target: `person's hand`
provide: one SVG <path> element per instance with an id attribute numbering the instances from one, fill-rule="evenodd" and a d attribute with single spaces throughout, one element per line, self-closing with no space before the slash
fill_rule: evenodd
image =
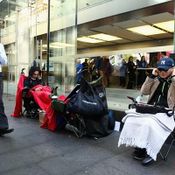
<path id="1" fill-rule="evenodd" d="M 158 70 L 157 68 L 154 68 L 152 72 L 152 73 L 154 76 L 158 76 L 159 71 Z"/>
<path id="2" fill-rule="evenodd" d="M 38 87 L 34 90 L 37 91 L 41 91 L 42 89 L 42 87 Z"/>
<path id="3" fill-rule="evenodd" d="M 172 72 L 171 75 L 174 76 L 175 76 L 175 68 L 172 68 Z"/>

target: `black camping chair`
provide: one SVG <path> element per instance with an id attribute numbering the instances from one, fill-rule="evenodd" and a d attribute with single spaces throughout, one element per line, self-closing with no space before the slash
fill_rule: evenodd
<path id="1" fill-rule="evenodd" d="M 172 147 L 175 142 L 175 128 L 171 133 L 167 140 L 170 140 L 170 143 L 168 143 L 168 146 L 165 150 L 164 146 L 165 148 L 167 144 L 165 143 L 162 148 L 160 152 L 160 155 L 163 160 L 167 160 L 167 158 L 171 149 L 172 149 Z"/>
<path id="2" fill-rule="evenodd" d="M 23 100 L 24 112 L 23 110 L 22 114 L 24 117 L 33 118 L 38 118 L 39 116 L 39 109 L 40 109 L 38 105 L 33 98 L 28 96 L 29 89 L 25 88 L 24 87 L 22 94 Z"/>

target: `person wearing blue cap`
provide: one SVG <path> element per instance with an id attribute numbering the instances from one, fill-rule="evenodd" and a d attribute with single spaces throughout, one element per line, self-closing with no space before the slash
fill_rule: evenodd
<path id="1" fill-rule="evenodd" d="M 175 96 L 174 98 L 174 100 L 169 102 L 169 97 L 171 96 L 168 96 L 168 100 L 166 96 L 162 96 L 162 93 L 159 94 L 160 90 L 162 91 L 166 91 L 167 96 L 168 95 L 172 94 L 170 93 L 167 94 L 168 91 L 172 92 L 173 89 L 174 91 L 174 87 L 172 81 L 173 80 L 174 80 L 175 71 L 174 70 L 174 61 L 170 58 L 163 58 L 159 60 L 157 64 L 157 68 L 154 68 L 151 75 L 147 77 L 147 78 L 141 89 L 141 93 L 145 95 L 149 95 L 149 98 L 148 103 L 151 104 L 155 103 L 158 104 L 162 103 L 167 107 L 173 107 L 175 102 Z M 162 89 L 163 88 L 165 89 Z M 172 95 L 174 96 L 173 94 Z"/>
<path id="2" fill-rule="evenodd" d="M 143 165 L 147 165 L 150 164 L 156 160 L 158 152 L 159 152 L 163 144 L 175 127 L 175 122 L 173 116 L 169 117 L 166 113 L 158 113 L 154 114 L 150 112 L 145 114 L 135 112 L 128 110 L 125 117 L 121 120 L 124 122 L 124 126 L 121 132 L 119 139 L 118 146 L 122 144 L 135 147 L 135 150 L 133 156 L 134 159 L 141 160 Z M 159 106 L 168 108 L 173 110 L 173 108 L 175 105 L 175 74 L 174 61 L 170 58 L 161 58 L 157 64 L 157 68 L 154 68 L 151 74 L 146 79 L 144 83 L 141 88 L 141 95 L 149 95 L 147 103 L 154 106 Z"/>

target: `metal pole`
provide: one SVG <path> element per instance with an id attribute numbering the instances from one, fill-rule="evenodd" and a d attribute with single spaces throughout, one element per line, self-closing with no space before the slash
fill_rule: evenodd
<path id="1" fill-rule="evenodd" d="M 174 4 L 174 29 L 173 40 L 174 50 L 174 54 L 175 52 L 175 1 Z"/>
<path id="2" fill-rule="evenodd" d="M 48 0 L 48 19 L 47 34 L 47 85 L 49 85 L 49 78 L 48 80 L 49 74 L 49 59 L 50 53 L 49 55 L 50 51 L 50 0 Z"/>
<path id="3" fill-rule="evenodd" d="M 75 27 L 76 33 L 76 37 L 75 41 L 76 39 L 75 44 L 75 48 L 76 52 L 75 50 L 75 55 L 77 55 L 77 30 L 78 16 L 78 0 L 76 0 L 75 3 L 76 3 L 75 6 Z"/>
<path id="4" fill-rule="evenodd" d="M 77 52 L 77 30 L 78 16 L 78 0 L 75 0 L 75 4 L 76 2 L 75 7 L 75 32 L 76 34 L 75 39 L 75 43 L 74 41 L 75 45 L 75 49 L 74 47 L 75 52 L 74 65 L 74 83 L 75 85 L 76 72 L 75 68 L 76 66 Z"/>
<path id="5" fill-rule="evenodd" d="M 40 41 L 40 55 L 39 53 L 40 57 L 40 61 L 39 59 L 40 66 L 41 71 L 42 69 L 42 60 L 43 62 L 42 57 L 42 38 Z"/>

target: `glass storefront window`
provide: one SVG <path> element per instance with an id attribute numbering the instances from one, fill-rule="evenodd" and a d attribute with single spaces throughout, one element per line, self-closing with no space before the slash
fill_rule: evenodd
<path id="1" fill-rule="evenodd" d="M 143 8 L 133 9 L 133 5 L 130 11 L 126 7 L 124 12 L 116 11 L 116 13 L 109 17 L 110 11 L 109 10 L 104 14 L 105 8 L 115 3 L 123 3 L 116 0 L 87 0 L 89 1 L 79 0 L 50 0 L 50 14 L 49 63 L 49 84 L 52 86 L 59 86 L 60 93 L 70 91 L 75 82 L 75 58 L 81 58 L 82 62 L 86 58 L 91 62 L 92 58 L 98 62 L 98 58 L 108 57 L 112 67 L 112 71 L 109 78 L 110 82 L 108 87 L 113 90 L 126 88 L 129 78 L 127 69 L 127 75 L 125 87 L 120 86 L 120 72 L 121 64 L 123 59 L 128 63 L 129 56 L 133 56 L 133 60 L 135 65 L 141 60 L 141 56 L 145 56 L 147 62 L 151 68 L 155 66 L 156 61 L 162 51 L 173 52 L 174 47 L 173 41 L 174 35 L 174 31 L 167 29 L 161 31 L 164 33 L 147 36 L 137 32 L 132 28 L 145 24 L 156 25 L 157 29 L 164 26 L 158 22 L 170 21 L 174 20 L 174 3 L 170 1 L 161 1 L 156 4 L 154 0 L 149 1 L 150 6 L 140 2 L 138 6 Z M 48 8 L 48 0 L 18 0 L 14 3 L 4 0 L 0 2 L 0 17 L 4 22 L 3 26 L 0 31 L 1 41 L 3 43 L 8 54 L 9 63 L 8 68 L 9 74 L 7 77 L 10 82 L 17 83 L 19 73 L 22 67 L 25 67 L 27 73 L 34 59 L 40 62 L 41 69 L 43 70 L 43 76 L 47 81 L 47 40 Z M 132 90 L 138 90 L 139 76 L 140 69 L 136 69 Z M 90 22 L 88 15 L 93 18 Z M 102 19 L 98 18 L 102 12 Z M 133 4 L 138 1 L 132 0 Z M 86 41 L 91 39 L 91 43 Z M 113 12 L 116 7 L 111 9 Z M 103 7 L 104 10 L 98 10 Z M 83 42 L 81 39 L 85 39 Z"/>
<path id="2" fill-rule="evenodd" d="M 6 1 L 4 0 L 0 2 L 0 17 L 3 22 L 3 26 L 1 26 L 0 31 L 0 38 L 2 43 L 4 44 L 6 52 L 8 59 L 8 65 L 4 66 L 3 65 L 4 79 L 4 91 L 5 93 L 14 94 L 16 90 L 16 85 L 18 80 L 19 74 L 18 68 L 20 67 L 19 62 L 19 57 L 21 58 L 20 54 L 17 52 L 19 52 L 18 47 L 20 45 L 18 36 L 19 27 L 21 31 L 21 27 L 22 28 L 18 22 L 20 17 L 19 18 L 19 13 L 22 9 L 23 8 L 27 6 L 27 1 L 24 0 L 23 2 L 17 1 L 14 2 L 10 1 Z M 24 39 L 23 41 L 23 45 L 24 45 L 25 41 Z M 21 32 L 20 35 L 22 34 Z"/>
<path id="3" fill-rule="evenodd" d="M 62 92 L 69 92 L 72 88 L 74 85 L 75 68 L 76 46 L 76 37 L 77 33 L 76 32 L 77 26 L 76 13 L 77 1 L 75 0 L 70 1 L 68 0 L 62 1 L 56 0 L 58 1 L 51 1 L 51 12 L 50 17 L 51 15 L 50 24 L 50 41 L 49 70 L 49 84 L 51 85 L 58 86 L 58 90 Z"/>

